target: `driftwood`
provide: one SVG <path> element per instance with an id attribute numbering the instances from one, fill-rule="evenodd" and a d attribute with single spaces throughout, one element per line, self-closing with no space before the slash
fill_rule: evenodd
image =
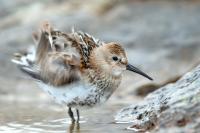
<path id="1" fill-rule="evenodd" d="M 200 74 L 200 64 L 198 67 L 184 75 L 180 80 L 173 84 L 169 84 L 149 94 L 142 102 L 137 105 L 132 105 L 128 107 L 123 108 L 115 117 L 116 121 L 125 122 L 132 122 L 132 126 L 129 128 L 139 131 L 147 131 L 152 130 L 156 132 L 200 132 Z"/>

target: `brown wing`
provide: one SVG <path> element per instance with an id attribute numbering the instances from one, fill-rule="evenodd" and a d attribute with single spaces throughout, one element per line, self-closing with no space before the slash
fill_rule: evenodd
<path id="1" fill-rule="evenodd" d="M 80 55 L 76 48 L 72 47 L 72 43 L 74 46 L 73 39 L 69 37 L 71 36 L 61 32 L 53 30 L 53 29 L 48 22 L 45 22 L 41 27 L 39 33 L 35 33 L 34 32 L 33 37 L 36 43 L 35 54 L 35 59 L 31 64 L 29 61 L 29 57 L 28 55 L 24 55 L 17 58 L 18 59 L 13 60 L 14 63 L 18 64 L 19 68 L 24 72 L 33 78 L 52 85 L 56 86 L 60 86 L 68 84 L 79 80 L 80 74 L 79 75 L 80 59 Z"/>
<path id="2" fill-rule="evenodd" d="M 53 51 L 54 49 L 51 44 L 51 40 L 50 40 L 51 35 L 51 31 L 53 31 L 53 29 L 49 23 L 45 21 L 45 23 L 44 21 L 40 27 L 39 31 L 37 32 L 32 33 L 33 39 L 36 44 L 36 51 L 35 60 L 36 64 L 40 64 L 45 58 L 46 57 L 48 52 Z"/>
<path id="3" fill-rule="evenodd" d="M 75 59 L 69 55 L 65 54 L 67 53 L 56 52 L 53 52 L 49 53 L 45 60 L 46 61 L 41 63 L 42 67 L 40 68 L 42 77 L 44 81 L 49 83 L 55 86 L 60 86 L 68 84 L 79 80 L 80 75 L 79 72 L 79 66 L 76 64 L 74 62 Z"/>
<path id="4" fill-rule="evenodd" d="M 82 68 L 87 69 L 89 66 L 89 57 L 92 50 L 96 47 L 103 44 L 103 43 L 95 39 L 91 36 L 85 33 L 79 32 L 73 32 L 69 34 L 64 33 L 53 29 L 48 22 L 44 22 L 40 30 L 40 34 L 33 34 L 36 44 L 36 48 L 35 61 L 31 64 L 25 63 L 29 65 L 21 65 L 24 62 L 17 61 L 20 63 L 20 69 L 32 77 L 43 82 L 51 84 L 55 86 L 60 86 L 68 84 L 80 80 L 80 75 Z M 28 56 L 24 59 L 28 60 Z"/>

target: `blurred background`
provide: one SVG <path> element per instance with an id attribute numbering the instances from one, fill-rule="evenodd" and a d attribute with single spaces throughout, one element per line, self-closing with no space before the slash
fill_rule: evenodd
<path id="1" fill-rule="evenodd" d="M 108 42 L 112 41 L 121 43 L 127 52 L 128 59 L 131 63 L 140 68 L 154 78 L 153 83 L 140 76 L 129 72 L 124 73 L 122 84 L 103 107 L 87 112 L 83 111 L 84 117 L 93 117 L 91 119 L 96 122 L 95 112 L 98 118 L 100 114 L 110 114 L 110 117 L 104 119 L 100 117 L 104 123 L 108 118 L 111 122 L 114 115 L 119 109 L 129 104 L 133 104 L 141 100 L 146 94 L 168 83 L 172 83 L 185 73 L 197 65 L 200 61 L 199 55 L 200 53 L 200 0 L 105 0 L 56 0 L 58 1 L 50 0 L 0 0 L 0 85 L 0 125 L 0 130 L 27 131 L 32 129 L 24 129 L 25 125 L 29 127 L 36 127 L 33 123 L 45 119 L 52 120 L 67 117 L 66 113 L 61 106 L 55 104 L 48 95 L 44 93 L 38 88 L 36 84 L 19 71 L 15 64 L 11 63 L 10 59 L 12 58 L 13 53 L 23 50 L 33 44 L 32 36 L 32 32 L 37 30 L 42 21 L 47 20 L 55 27 L 61 31 L 70 32 L 72 27 L 75 27 L 75 30 L 81 30 L 88 33 L 101 40 Z M 120 132 L 114 124 L 110 126 L 106 124 L 99 127 L 100 128 L 107 126 L 113 128 L 112 131 L 116 130 Z M 56 123 L 62 126 L 63 119 Z M 90 122 L 91 127 L 98 128 Z M 42 127 L 37 128 L 41 133 L 40 129 L 46 130 Z M 35 121 L 32 116 L 37 117 Z M 23 128 L 19 128 L 20 123 Z M 30 118 L 29 122 L 25 121 Z M 89 127 L 85 126 L 86 130 Z M 91 111 L 94 115 L 91 115 Z"/>

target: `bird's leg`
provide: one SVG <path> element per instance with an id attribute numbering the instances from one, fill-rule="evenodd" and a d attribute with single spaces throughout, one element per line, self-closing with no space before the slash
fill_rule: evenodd
<path id="1" fill-rule="evenodd" d="M 69 115 L 72 121 L 73 124 L 75 121 L 75 119 L 73 113 L 71 109 L 71 107 L 69 107 L 68 112 Z"/>
<path id="2" fill-rule="evenodd" d="M 80 116 L 79 111 L 80 110 L 76 109 L 77 117 L 77 121 L 79 124 Z"/>

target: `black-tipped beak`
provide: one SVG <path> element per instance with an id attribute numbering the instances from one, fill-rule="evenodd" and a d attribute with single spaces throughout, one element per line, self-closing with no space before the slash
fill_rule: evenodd
<path id="1" fill-rule="evenodd" d="M 150 80 L 154 80 L 152 78 L 137 68 L 130 64 L 129 63 L 126 67 L 127 70 L 134 72 L 143 76 L 149 79 Z"/>

